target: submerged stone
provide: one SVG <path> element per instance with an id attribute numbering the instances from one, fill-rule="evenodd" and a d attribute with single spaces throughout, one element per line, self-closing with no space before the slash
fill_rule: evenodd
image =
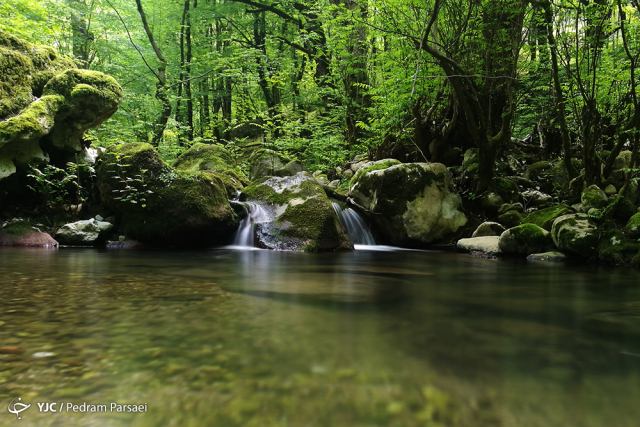
<path id="1" fill-rule="evenodd" d="M 537 253 L 527 256 L 527 261 L 532 262 L 541 262 L 556 263 L 560 263 L 566 261 L 566 255 L 561 252 L 557 251 L 548 251 L 550 252 Z"/>

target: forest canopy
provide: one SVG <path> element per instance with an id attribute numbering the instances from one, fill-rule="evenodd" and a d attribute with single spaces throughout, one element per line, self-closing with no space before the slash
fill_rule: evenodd
<path id="1" fill-rule="evenodd" d="M 476 147 L 479 157 L 479 188 L 487 187 L 496 172 L 496 161 L 513 140 L 526 140 L 549 156 L 562 155 L 568 176 L 577 177 L 583 168 L 585 183 L 600 183 L 611 170 L 615 157 L 624 149 L 636 151 L 640 121 L 636 70 L 640 54 L 640 6 L 637 0 L 562 1 L 356 0 L 179 0 L 163 1 L 140 0 L 14 0 L 0 4 L 0 28 L 33 42 L 52 45 L 75 58 L 81 67 L 112 74 L 124 88 L 124 100 L 114 118 L 91 135 L 106 146 L 120 141 L 150 141 L 167 158 L 173 158 L 195 141 L 262 142 L 297 156 L 312 170 L 341 164 L 353 155 L 367 151 L 381 157 L 460 164 L 464 151 Z"/>

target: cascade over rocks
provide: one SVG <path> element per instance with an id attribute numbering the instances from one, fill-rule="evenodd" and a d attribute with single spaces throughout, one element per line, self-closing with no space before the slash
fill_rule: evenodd
<path id="1" fill-rule="evenodd" d="M 349 196 L 354 202 L 368 212 L 386 241 L 399 246 L 437 242 L 454 233 L 468 221 L 461 209 L 461 198 L 451 191 L 451 179 L 446 166 L 438 163 L 413 163 L 401 164 L 397 161 L 388 159 L 372 163 L 360 168 L 351 181 Z"/>
<path id="2" fill-rule="evenodd" d="M 177 171 L 165 164 L 150 144 L 144 143 L 134 143 L 110 147 L 106 152 L 99 157 L 96 170 L 98 186 L 103 205 L 117 216 L 125 233 L 132 238 L 144 242 L 158 245 L 197 246 L 205 246 L 228 242 L 235 231 L 239 221 L 228 201 L 224 184 L 221 180 L 205 172 L 189 172 Z"/>
<path id="3" fill-rule="evenodd" d="M 285 177 L 273 177 L 245 188 L 244 193 L 249 199 L 258 201 L 269 205 L 274 212 L 272 221 L 258 224 L 257 235 L 258 245 L 270 249 L 315 252 L 353 249 L 353 245 L 341 224 L 326 193 L 309 173 L 302 172 L 293 176 Z"/>
<path id="4" fill-rule="evenodd" d="M 122 94 L 122 89 L 114 79 L 100 72 L 77 69 L 73 60 L 58 54 L 53 48 L 29 44 L 0 30 L 0 181 L 16 172 L 16 165 L 25 164 L 35 160 L 48 160 L 51 153 L 55 152 L 58 156 L 65 153 L 71 154 L 83 150 L 82 141 L 85 131 L 101 124 L 117 110 Z"/>

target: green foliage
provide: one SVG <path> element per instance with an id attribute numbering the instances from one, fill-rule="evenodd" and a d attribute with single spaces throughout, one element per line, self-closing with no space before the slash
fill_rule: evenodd
<path id="1" fill-rule="evenodd" d="M 41 204 L 47 210 L 53 213 L 66 210 L 71 206 L 77 206 L 81 205 L 88 200 L 91 182 L 96 174 L 90 166 L 82 164 L 68 163 L 65 169 L 48 164 L 40 168 L 33 166 L 29 167 L 28 180 L 28 187 L 36 196 L 40 198 Z M 83 177 L 84 181 L 80 178 Z"/>

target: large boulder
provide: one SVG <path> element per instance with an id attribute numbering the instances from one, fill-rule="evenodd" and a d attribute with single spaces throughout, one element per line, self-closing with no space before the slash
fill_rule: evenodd
<path id="1" fill-rule="evenodd" d="M 600 237 L 598 227 L 586 214 L 567 214 L 557 218 L 552 225 L 551 234 L 554 243 L 561 251 L 586 258 L 591 258 L 595 256 Z"/>
<path id="2" fill-rule="evenodd" d="M 249 158 L 250 172 L 249 170 L 250 179 L 255 180 L 266 177 L 278 175 L 285 175 L 281 172 L 286 171 L 285 166 L 289 163 L 289 159 L 274 150 L 268 149 L 258 149 L 251 154 Z"/>
<path id="3" fill-rule="evenodd" d="M 353 249 L 353 245 L 345 231 L 341 225 L 330 200 L 321 186 L 307 173 L 303 172 L 289 177 L 273 177 L 245 188 L 244 193 L 248 198 L 269 206 L 272 216 L 272 220 L 259 224 L 257 232 L 259 245 L 270 249 L 315 252 Z"/>
<path id="4" fill-rule="evenodd" d="M 203 172 L 188 172 L 176 171 L 165 164 L 150 144 L 142 143 L 135 143 L 111 147 L 99 157 L 96 169 L 98 187 L 103 205 L 117 216 L 125 233 L 135 239 L 145 243 L 160 245 L 193 246 L 205 246 L 229 241 L 238 224 L 238 218 L 229 204 L 223 182 L 215 177 Z"/>
<path id="5" fill-rule="evenodd" d="M 591 185 L 583 190 L 581 197 L 581 202 L 585 211 L 587 211 L 592 208 L 600 209 L 605 207 L 607 204 L 608 198 L 605 192 L 596 185 Z"/>
<path id="6" fill-rule="evenodd" d="M 390 164 L 387 159 L 378 163 L 361 168 L 352 179 L 349 196 L 355 203 L 369 213 L 386 241 L 398 245 L 424 244 L 439 241 L 454 233 L 468 221 L 461 209 L 461 198 L 451 191 L 451 177 L 445 165 L 437 163 L 424 163 Z"/>
<path id="7" fill-rule="evenodd" d="M 44 232 L 28 223 L 23 221 L 13 221 L 4 225 L 0 230 L 0 247 L 4 246 L 38 248 L 54 248 L 58 247 L 58 242 L 51 237 L 48 233 Z"/>
<path id="8" fill-rule="evenodd" d="M 112 77 L 95 71 L 76 69 L 73 60 L 60 55 L 51 48 L 33 45 L 0 31 L 0 180 L 16 173 L 16 165 L 25 164 L 35 160 L 47 160 L 50 153 L 71 158 L 73 153 L 81 151 L 83 135 L 88 129 L 98 126 L 116 111 L 122 95 L 122 89 Z"/>
<path id="9" fill-rule="evenodd" d="M 522 255 L 526 256 L 535 253 L 545 252 L 553 247 L 553 243 L 548 231 L 534 224 L 521 224 L 521 225 L 511 228 L 502 233 L 499 239 L 499 246 L 502 253 L 509 255 Z"/>
<path id="10" fill-rule="evenodd" d="M 63 245 L 78 246 L 92 246 L 98 244 L 105 238 L 107 233 L 113 229 L 113 224 L 105 221 L 100 221 L 96 219 L 89 219 L 63 225 L 56 233 L 56 238 L 59 243 Z"/>
<path id="11" fill-rule="evenodd" d="M 248 179 L 240 169 L 233 155 L 221 144 L 210 144 L 196 143 L 181 155 L 178 158 L 173 165 L 177 170 L 194 173 L 199 172 L 206 172 L 219 179 L 224 183 L 227 192 L 230 197 L 235 196 L 248 183 Z"/>
<path id="12" fill-rule="evenodd" d="M 501 250 L 499 246 L 499 236 L 484 236 L 480 237 L 476 237 L 463 239 L 458 240 L 456 245 L 459 250 L 467 252 L 484 254 L 490 256 L 495 256 L 501 253 Z"/>

